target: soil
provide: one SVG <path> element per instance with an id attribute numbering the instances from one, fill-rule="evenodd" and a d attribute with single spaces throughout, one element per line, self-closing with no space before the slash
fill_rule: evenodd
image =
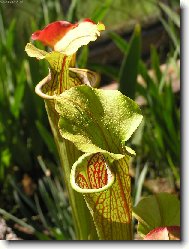
<path id="1" fill-rule="evenodd" d="M 0 240 L 21 240 L 21 239 L 17 237 L 17 235 L 13 232 L 11 228 L 7 226 L 6 221 L 2 218 L 0 216 Z"/>

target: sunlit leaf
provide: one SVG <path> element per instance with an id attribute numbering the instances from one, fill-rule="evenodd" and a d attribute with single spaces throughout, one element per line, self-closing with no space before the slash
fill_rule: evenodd
<path id="1" fill-rule="evenodd" d="M 91 153 L 103 152 L 109 154 L 112 158 L 119 159 L 123 157 L 126 150 L 125 145 L 125 141 L 127 141 L 140 123 L 142 118 L 138 105 L 130 99 L 123 95 L 118 91 L 111 90 L 107 91 L 91 88 L 88 86 L 81 86 L 72 88 L 56 98 L 56 109 L 60 116 L 59 124 L 61 135 L 65 138 L 73 142 L 78 148 L 84 152 Z M 132 152 L 128 151 L 129 155 Z"/>
<path id="2" fill-rule="evenodd" d="M 33 44 L 29 43 L 28 42 L 25 48 L 25 50 L 28 55 L 28 56 L 37 58 L 38 59 L 44 59 L 47 54 L 47 52 L 43 50 L 36 48 Z"/>
<path id="3" fill-rule="evenodd" d="M 143 237 L 147 234 L 152 230 L 158 227 L 171 226 L 179 226 L 180 224 L 180 203 L 176 196 L 166 193 L 160 193 L 155 195 L 143 198 L 133 209 L 133 214 L 135 218 L 139 221 L 138 228 L 138 233 Z"/>

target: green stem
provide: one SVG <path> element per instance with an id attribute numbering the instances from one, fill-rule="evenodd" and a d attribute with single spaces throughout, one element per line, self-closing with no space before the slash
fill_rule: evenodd
<path id="1" fill-rule="evenodd" d="M 54 108 L 54 103 L 50 100 L 45 100 L 46 108 L 49 120 L 54 137 L 58 150 L 62 167 L 64 174 L 64 178 L 66 186 L 68 191 L 70 204 L 72 208 L 72 211 L 75 228 L 76 234 L 76 238 L 80 240 L 85 240 L 89 239 L 92 227 L 92 219 L 82 195 L 73 190 L 70 184 L 70 171 L 72 166 L 77 159 L 81 156 L 81 152 L 77 150 L 77 149 L 72 143 L 65 139 L 61 137 L 58 128 L 58 121 L 59 117 Z M 96 233 L 93 231 L 94 235 Z"/>

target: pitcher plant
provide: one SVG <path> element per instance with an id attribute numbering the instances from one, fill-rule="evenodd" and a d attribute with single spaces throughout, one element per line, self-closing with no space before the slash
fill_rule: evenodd
<path id="1" fill-rule="evenodd" d="M 75 67 L 76 53 L 80 47 L 96 40 L 100 33 L 106 29 L 103 23 L 95 23 L 89 19 L 85 19 L 82 21 L 74 24 L 64 21 L 56 21 L 46 26 L 43 30 L 39 30 L 32 34 L 31 39 L 40 41 L 45 45 L 51 48 L 50 52 L 38 49 L 32 43 L 28 43 L 25 48 L 27 54 L 40 60 L 43 59 L 47 60 L 49 64 L 49 72 L 48 76 L 38 83 L 35 89 L 36 93 L 44 99 L 48 117 L 54 138 L 58 149 L 60 160 L 64 174 L 64 178 L 70 201 L 77 240 L 131 240 L 133 236 L 132 233 L 132 214 L 131 191 L 131 182 L 129 172 L 129 163 L 131 157 L 135 155 L 134 151 L 126 145 L 126 142 L 137 128 L 142 120 L 142 116 L 138 105 L 133 101 L 116 90 L 106 90 L 98 89 L 93 87 L 99 79 L 97 74 L 87 69 L 80 69 Z"/>

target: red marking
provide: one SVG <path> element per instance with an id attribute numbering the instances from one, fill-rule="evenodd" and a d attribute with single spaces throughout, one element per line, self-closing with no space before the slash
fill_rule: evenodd
<path id="1" fill-rule="evenodd" d="M 119 217 L 120 223 L 122 219 L 122 217 L 120 211 L 117 209 L 121 208 L 118 206 L 118 197 L 115 192 L 116 191 L 112 191 L 113 195 L 112 193 L 112 197 L 114 194 L 114 200 L 116 204 L 116 207 L 119 207 L 115 209 L 117 212 L 117 216 Z"/>
<path id="2" fill-rule="evenodd" d="M 67 56 L 64 56 L 63 60 L 62 67 L 60 74 L 60 82 L 59 80 L 60 86 L 60 92 L 59 92 L 61 95 L 62 91 L 62 83 L 63 85 L 62 77 L 64 73 L 64 68 L 66 61 Z"/>
<path id="3" fill-rule="evenodd" d="M 57 82 L 57 80 L 59 73 L 57 72 L 59 64 L 60 58 L 59 56 L 59 58 L 56 64 L 55 63 L 56 68 L 54 73 L 52 73 L 52 78 L 51 91 L 53 95 L 53 91 L 55 90 L 55 85 Z"/>
<path id="4" fill-rule="evenodd" d="M 108 176 L 107 169 L 105 171 L 104 182 L 105 186 L 108 182 Z"/>
<path id="5" fill-rule="evenodd" d="M 100 188 L 106 185 L 108 181 L 107 174 L 106 164 L 104 156 L 99 153 L 96 153 L 96 154 L 92 156 L 90 160 L 88 161 L 87 170 L 88 177 L 91 188 L 96 188 L 94 189 Z"/>
<path id="6" fill-rule="evenodd" d="M 72 29 L 73 29 L 79 25 L 77 24 L 72 24 L 66 21 L 57 21 L 47 25 L 44 29 L 40 30 L 38 30 L 32 34 L 31 38 L 34 40 L 38 40 L 42 42 L 45 45 L 49 46 L 53 48 L 56 43 L 63 37 L 64 37 L 66 33 Z"/>
<path id="7" fill-rule="evenodd" d="M 89 189 L 89 187 L 85 177 L 81 174 L 78 174 L 77 179 L 76 177 L 76 182 L 79 186 L 80 188 L 85 189 L 87 189 L 85 188 Z"/>
<path id="8" fill-rule="evenodd" d="M 117 174 L 117 179 L 119 186 L 121 196 L 123 203 L 124 208 L 126 215 L 126 217 L 128 217 L 129 224 L 130 223 L 130 219 L 131 217 L 129 216 L 130 212 L 128 205 L 127 200 L 125 196 L 124 191 L 121 180 L 119 174 Z M 131 231 L 130 232 L 131 234 Z"/>
<path id="9" fill-rule="evenodd" d="M 93 24 L 95 24 L 95 22 L 94 22 L 90 19 L 89 18 L 85 18 L 82 22 L 89 22 Z"/>

